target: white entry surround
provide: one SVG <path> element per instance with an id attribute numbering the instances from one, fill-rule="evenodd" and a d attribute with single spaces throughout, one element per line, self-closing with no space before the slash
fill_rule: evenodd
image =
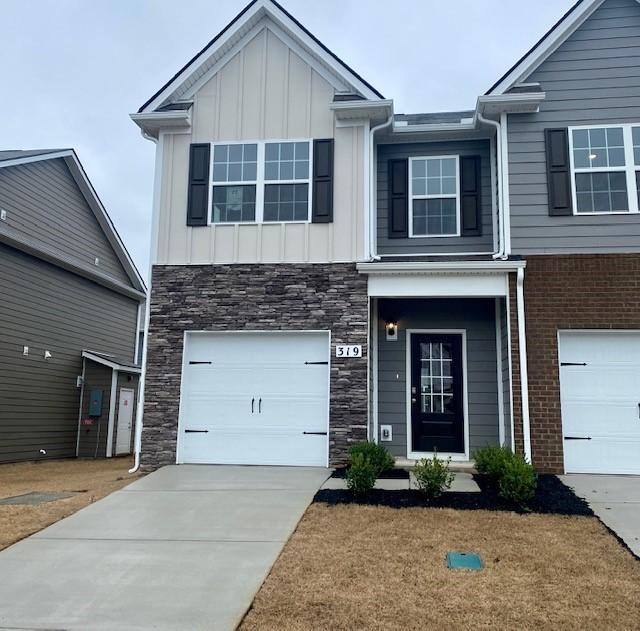
<path id="1" fill-rule="evenodd" d="M 640 331 L 609 331 L 560 331 L 558 335 L 560 382 L 565 472 L 570 473 L 640 474 Z"/>
<path id="2" fill-rule="evenodd" d="M 206 332 L 185 333 L 177 457 L 177 463 L 236 464 L 306 466 L 328 466 L 330 331 L 297 331 L 275 332 L 243 331 L 222 333 Z"/>

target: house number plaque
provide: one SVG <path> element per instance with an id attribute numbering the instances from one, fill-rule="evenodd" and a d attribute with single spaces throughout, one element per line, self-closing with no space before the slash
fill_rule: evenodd
<path id="1" fill-rule="evenodd" d="M 362 357 L 362 345 L 336 345 L 336 357 L 341 358 L 358 358 Z"/>

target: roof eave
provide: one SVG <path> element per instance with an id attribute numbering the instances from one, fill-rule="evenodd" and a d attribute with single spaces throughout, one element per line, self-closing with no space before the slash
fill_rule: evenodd
<path id="1" fill-rule="evenodd" d="M 486 95 L 478 97 L 476 110 L 479 113 L 486 116 L 498 115 L 504 113 L 535 113 L 539 111 L 540 104 L 545 100 L 546 96 L 545 92 L 533 92 L 529 93 L 506 94 L 496 95 Z"/>
<path id="2" fill-rule="evenodd" d="M 129 115 L 133 121 L 144 133 L 157 139 L 161 131 L 166 130 L 170 131 L 183 130 L 189 130 L 191 127 L 191 115 L 190 110 L 181 110 L 177 111 L 169 111 L 142 113 L 133 113 Z"/>

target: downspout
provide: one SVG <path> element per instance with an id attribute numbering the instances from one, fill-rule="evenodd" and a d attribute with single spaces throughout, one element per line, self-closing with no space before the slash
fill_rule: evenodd
<path id="1" fill-rule="evenodd" d="M 148 287 L 145 308 L 144 332 L 141 363 L 141 370 L 138 387 L 134 441 L 134 465 L 128 472 L 132 474 L 137 472 L 140 466 L 141 441 L 144 406 L 144 398 L 146 375 L 149 325 L 150 319 L 150 305 L 152 281 L 152 268 L 156 253 L 157 245 L 157 224 L 159 220 L 156 206 L 159 202 L 161 179 L 163 145 L 158 143 L 158 139 L 148 134 L 143 129 L 142 136 L 156 144 L 156 159 L 155 164 L 152 218 L 148 272 Z"/>
<path id="2" fill-rule="evenodd" d="M 391 125 L 393 121 L 393 113 L 386 121 L 370 129 L 369 148 L 369 174 L 370 172 L 369 185 L 370 189 L 369 194 L 369 209 L 367 209 L 370 218 L 369 227 L 369 261 L 380 260 L 380 256 L 376 255 L 377 229 L 377 199 L 375 187 L 377 181 L 376 174 L 376 168 L 374 154 L 374 136 L 376 132 L 385 128 Z"/>
<path id="3" fill-rule="evenodd" d="M 529 410 L 528 391 L 528 377 L 527 360 L 526 337 L 525 314 L 524 291 L 523 285 L 524 281 L 524 267 L 519 267 L 517 271 L 517 303 L 518 325 L 518 336 L 519 348 L 522 409 L 523 439 L 524 455 L 528 462 L 532 462 Z"/>
<path id="4" fill-rule="evenodd" d="M 499 242 L 498 250 L 493 255 L 493 259 L 503 259 L 507 258 L 505 251 L 505 234 L 504 229 L 505 225 L 504 214 L 504 204 L 505 194 L 502 159 L 503 150 L 502 146 L 501 125 L 496 121 L 485 118 L 478 110 L 477 119 L 480 123 L 494 127 L 496 131 L 496 156 L 498 184 L 497 188 L 498 202 L 498 206 L 499 228 L 498 232 Z"/>

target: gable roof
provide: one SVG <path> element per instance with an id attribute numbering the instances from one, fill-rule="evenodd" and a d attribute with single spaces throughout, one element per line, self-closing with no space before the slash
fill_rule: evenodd
<path id="1" fill-rule="evenodd" d="M 253 0 L 200 51 L 139 108 L 138 113 L 152 112 L 182 97 L 188 88 L 192 85 L 232 50 L 235 45 L 266 17 L 270 18 L 300 45 L 304 51 L 320 62 L 328 72 L 342 79 L 358 94 L 368 99 L 384 99 L 383 95 L 329 49 L 278 3 L 274 0 Z"/>
<path id="2" fill-rule="evenodd" d="M 503 94 L 528 76 L 539 66 L 563 43 L 602 5 L 605 0 L 579 0 L 578 0 L 517 62 L 488 89 L 485 95 Z"/>
<path id="3" fill-rule="evenodd" d="M 46 160 L 63 158 L 74 180 L 119 260 L 136 293 L 143 297 L 146 293 L 146 285 L 107 212 L 96 192 L 76 154 L 73 149 L 51 149 L 47 150 L 12 150 L 0 151 L 0 169 Z M 91 275 L 96 275 L 96 272 L 91 271 Z"/>

